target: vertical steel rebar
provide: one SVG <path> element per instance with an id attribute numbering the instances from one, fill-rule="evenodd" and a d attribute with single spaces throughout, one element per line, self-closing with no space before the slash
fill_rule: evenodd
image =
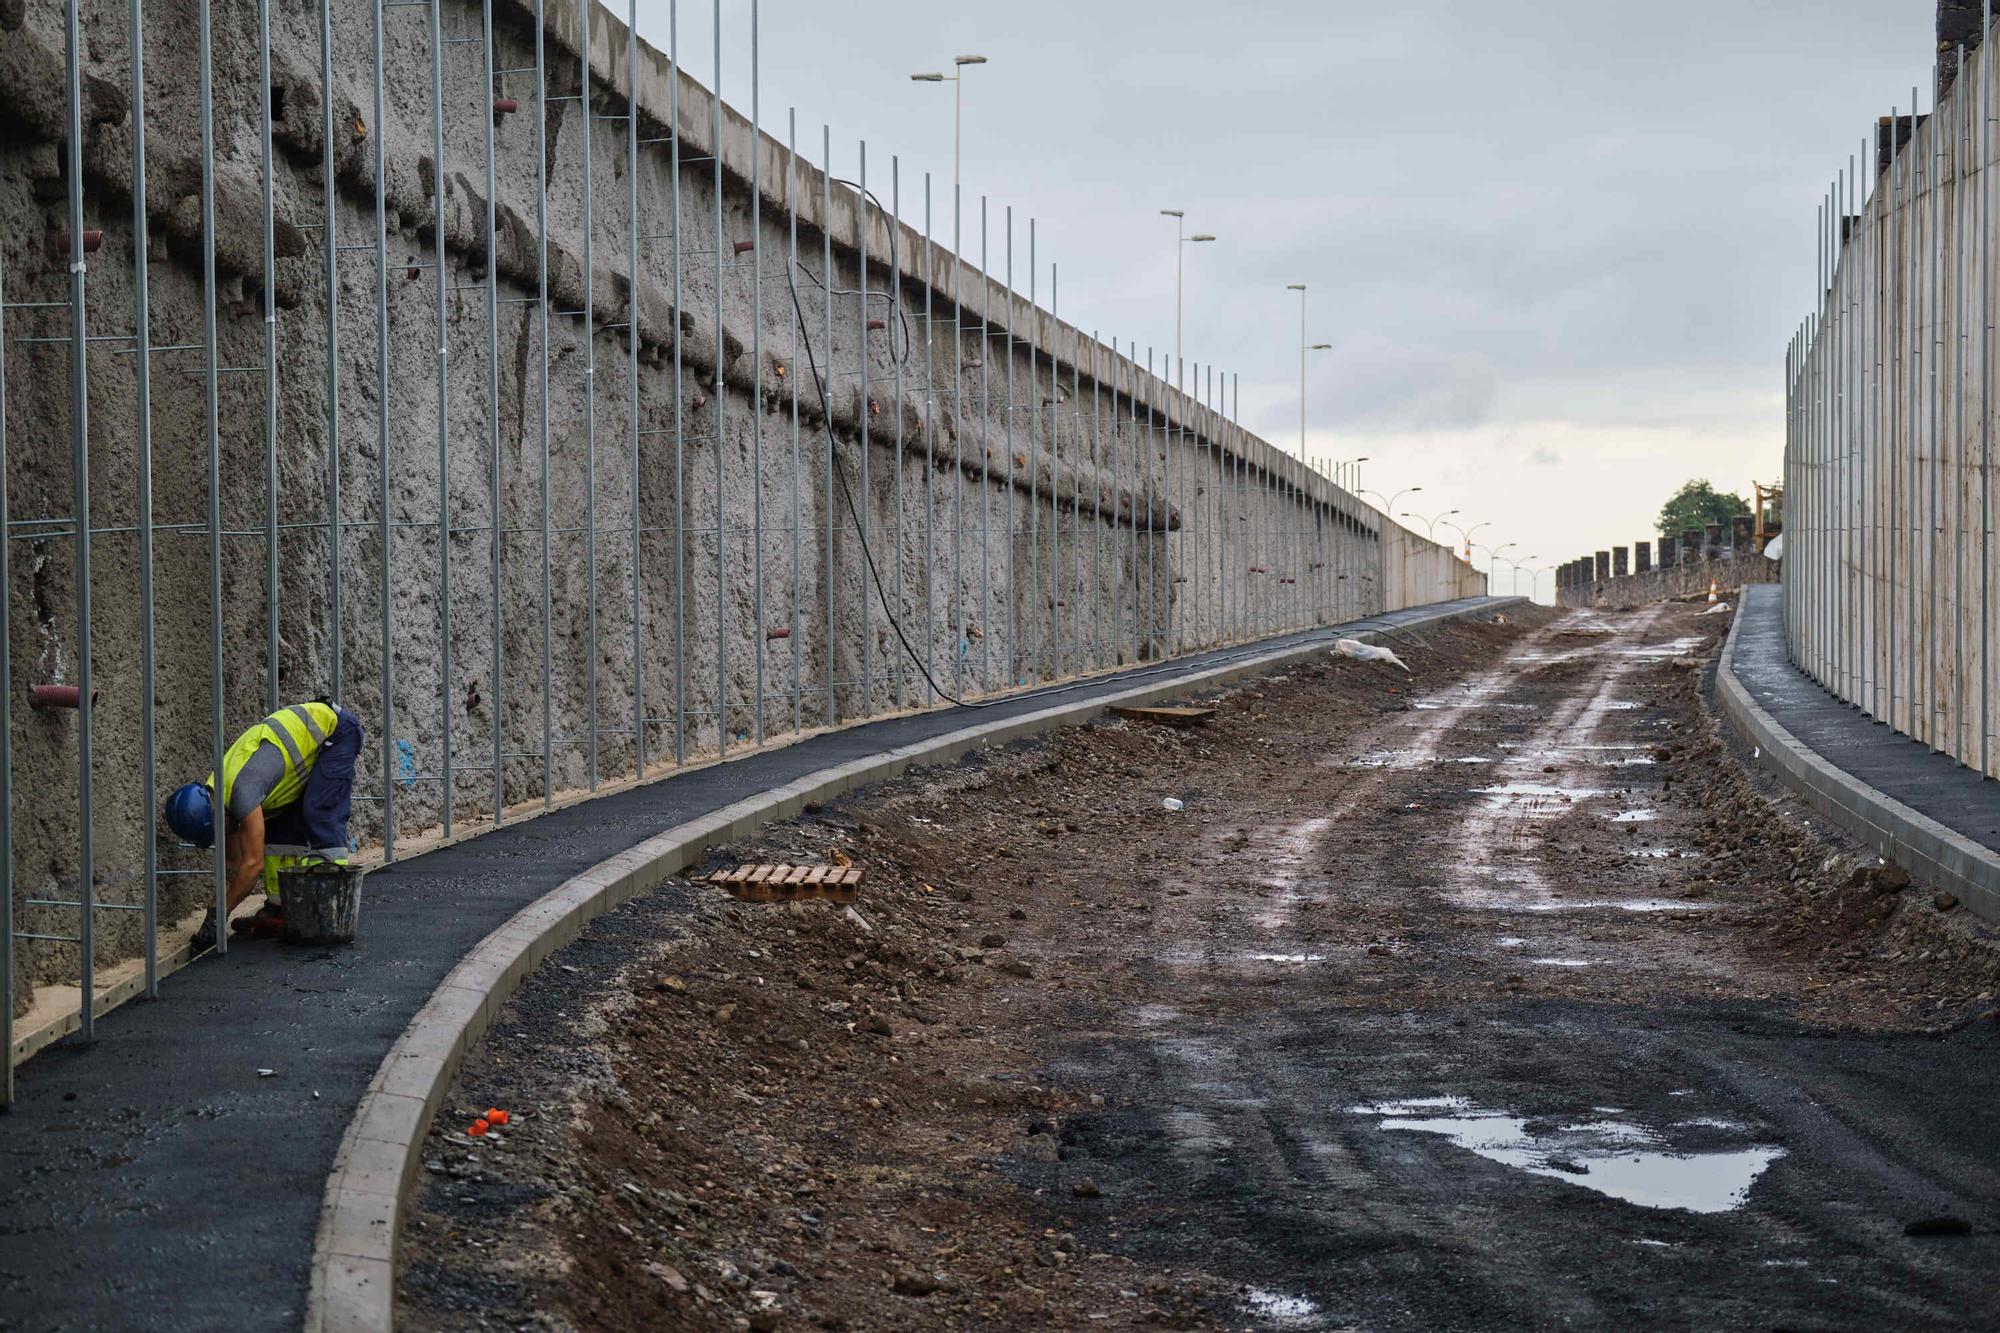
<path id="1" fill-rule="evenodd" d="M 445 838 L 452 837 L 454 797 L 452 723 L 453 714 L 450 546 L 451 542 L 448 398 L 449 330 L 448 298 L 449 278 L 446 244 L 446 175 L 444 153 L 443 44 L 441 14 L 442 0 L 432 0 L 428 8 L 431 66 L 434 236 L 433 268 L 436 322 L 438 506 L 440 654 L 439 679 L 442 826 Z"/>
<path id="2" fill-rule="evenodd" d="M 88 335 L 83 227 L 81 38 L 79 0 L 67 0 L 65 74 L 69 138 L 65 146 L 68 222 L 73 521 L 76 535 L 75 598 L 77 623 L 79 870 L 80 894 L 79 950 L 81 1035 L 86 1042 L 94 1037 L 94 923 L 95 903 L 93 795 L 93 729 L 91 637 L 91 501 L 88 446 Z M 11 992 L 0 1003 L 13 1004 Z"/>
<path id="3" fill-rule="evenodd" d="M 682 139 L 678 97 L 683 72 L 678 53 L 678 0 L 671 0 L 669 7 L 670 118 L 669 137 L 670 208 L 672 216 L 671 248 L 673 328 L 673 416 L 675 584 L 675 671 L 674 744 L 676 765 L 686 764 L 686 659 L 686 526 L 690 508 L 686 494 L 684 352 L 686 322 L 683 301 Z"/>
<path id="4" fill-rule="evenodd" d="M 792 587 L 788 625 L 792 683 L 792 730 L 795 734 L 803 731 L 802 694 L 802 533 L 803 515 L 801 494 L 802 446 L 798 373 L 802 311 L 794 311 L 795 317 L 788 321 L 791 342 L 789 371 L 792 462 L 791 493 L 792 508 L 791 531 Z M 785 197 L 789 229 L 787 264 L 787 282 L 792 283 L 798 269 L 798 221 L 800 208 L 796 108 L 789 111 Z"/>
<path id="5" fill-rule="evenodd" d="M 1059 336 L 1059 265 L 1051 264 L 1051 334 L 1048 415 L 1049 496 L 1051 506 L 1049 620 L 1048 648 L 1045 654 L 1047 675 L 1059 679 L 1063 674 L 1061 618 L 1061 530 L 1059 500 L 1061 382 L 1059 361 L 1056 355 L 1056 340 Z M 1041 415 L 1038 407 L 1034 414 L 1038 423 Z"/>
<path id="6" fill-rule="evenodd" d="M 752 581 L 753 611 L 751 633 L 754 663 L 753 745 L 761 747 L 764 741 L 764 715 L 766 635 L 763 587 L 763 500 L 765 485 L 763 462 L 763 435 L 767 415 L 763 394 L 762 326 L 761 137 L 759 51 L 760 29 L 758 0 L 751 0 L 751 200 L 752 328 L 751 461 L 753 510 L 752 533 Z M 722 146 L 718 137 L 716 153 L 719 160 Z"/>
<path id="7" fill-rule="evenodd" d="M 903 356 L 897 349 L 895 331 L 902 315 L 901 259 L 900 158 L 891 155 L 891 212 L 889 217 L 891 276 L 887 325 L 893 371 L 891 418 L 894 426 L 891 487 L 895 514 L 892 536 L 894 603 L 891 619 L 897 626 L 907 622 L 909 609 L 905 591 L 905 524 L 903 477 L 907 464 L 906 416 L 904 411 Z M 888 671 L 892 708 L 899 709 L 903 706 L 903 689 L 907 671 L 901 654 L 892 654 Z"/>
<path id="8" fill-rule="evenodd" d="M 1991 308 L 1990 231 L 1992 224 L 1992 178 L 1994 174 L 1991 152 L 1993 57 L 1990 39 L 1993 34 L 1991 0 L 1982 0 L 1980 152 L 1980 244 L 1978 265 L 1980 277 L 1980 541 L 1975 554 L 1980 568 L 1979 689 L 1980 709 L 1979 771 L 1988 776 L 1996 776 L 1990 747 L 1994 736 L 1991 713 L 1995 689 L 1991 656 L 1994 633 L 1992 623 L 1993 596 L 1992 575 L 1995 556 L 1992 547 L 1991 498 Z"/>
<path id="9" fill-rule="evenodd" d="M 593 109 L 590 22 L 593 0 L 581 0 L 577 8 L 579 19 L 579 139 L 581 158 L 581 262 L 582 306 L 580 332 L 584 356 L 583 410 L 584 428 L 584 556 L 586 596 L 585 683 L 587 729 L 587 788 L 594 793 L 598 784 L 599 762 L 596 532 L 595 362 L 593 137 L 596 114 Z"/>
<path id="10" fill-rule="evenodd" d="M 635 780 L 645 780 L 647 711 L 645 706 L 640 426 L 641 414 L 639 360 L 641 334 L 639 293 L 641 280 L 639 246 L 641 223 L 639 207 L 638 54 L 636 34 L 637 0 L 628 0 L 626 59 L 626 109 L 629 247 L 628 254 L 627 328 L 628 342 L 628 425 L 631 592 L 634 766 Z"/>
<path id="11" fill-rule="evenodd" d="M 924 703 L 927 708 L 936 704 L 934 691 L 936 630 L 934 611 L 934 572 L 936 564 L 934 466 L 937 449 L 935 426 L 940 411 L 936 396 L 935 345 L 935 296 L 937 285 L 933 231 L 933 206 L 931 174 L 924 172 L 924 245 L 922 274 L 924 293 L 925 375 L 919 433 L 923 454 L 923 591 L 925 614 L 925 668 Z M 954 531 L 954 568 L 956 564 L 956 535 Z"/>
<path id="12" fill-rule="evenodd" d="M 964 539 L 965 535 L 964 494 L 963 411 L 966 310 L 965 269 L 962 246 L 962 189 L 955 179 L 953 192 L 951 320 L 952 330 L 952 388 L 951 415 L 953 442 L 953 535 L 951 579 L 953 694 L 961 698 L 965 695 L 963 674 L 969 653 L 966 610 L 968 598 L 964 580 Z"/>
<path id="13" fill-rule="evenodd" d="M 156 660 L 152 475 L 151 368 L 149 258 L 150 234 L 147 198 L 143 0 L 129 0 L 132 155 L 135 430 L 140 639 L 141 804 L 143 872 L 144 987 L 148 999 L 158 997 L 158 843 L 154 832 L 157 807 Z M 5 422 L 0 419 L 0 535 L 5 533 Z M 8 655 L 7 618 L 0 610 L 0 659 Z M 6 558 L 0 553 L 0 603 L 7 597 Z M 0 981 L 0 1006 L 11 1012 L 12 988 Z M 11 808 L 0 796 L 0 824 L 11 820 Z M 0 949 L 11 955 L 11 941 L 0 931 Z M 8 894 L 7 872 L 0 870 L 0 894 Z M 6 676 L 0 673 L 0 697 L 7 693 Z M 6 710 L 0 706 L 0 730 L 6 727 Z M 0 388 L 0 417 L 4 417 L 4 388 Z M 0 1040 L 0 1051 L 11 1051 L 11 1041 Z M 0 384 L 4 384 L 4 358 L 0 356 Z"/>
<path id="14" fill-rule="evenodd" d="M 982 692 L 991 688 L 990 633 L 993 623 L 990 557 L 991 428 L 989 419 L 990 405 L 990 364 L 992 357 L 988 208 L 987 198 L 982 194 L 980 204 L 980 297 L 981 303 L 979 422 L 981 435 L 980 538 L 981 579 L 980 624 L 982 631 L 980 642 L 981 661 L 979 686 Z M 965 303 L 961 294 L 958 311 L 963 319 Z"/>
<path id="15" fill-rule="evenodd" d="M 552 572 L 553 535 L 550 468 L 550 322 L 548 268 L 548 95 L 544 0 L 535 0 L 536 149 L 537 311 L 541 357 L 539 376 L 539 461 L 541 540 L 541 703 L 544 812 L 553 809 L 553 605 Z"/>
<path id="16" fill-rule="evenodd" d="M 1004 531 L 1007 560 L 1008 640 L 1006 686 L 1011 687 L 1022 682 L 1023 657 L 1020 648 L 1020 598 L 1015 583 L 1014 537 L 1015 533 L 1014 444 L 1014 348 L 1016 340 L 1015 291 L 1013 268 L 1013 212 L 1011 204 L 1005 211 L 1006 291 L 1007 308 L 1002 341 L 1006 356 L 1005 409 L 1002 419 L 1005 456 L 1005 505 Z"/>
<path id="17" fill-rule="evenodd" d="M 335 154 L 329 149 L 321 154 L 323 205 L 321 229 L 325 291 L 326 445 L 327 470 L 329 649 L 331 697 L 337 701 L 343 698 L 342 543 L 343 538 L 339 414 L 339 243 Z M 334 144 L 334 113 L 331 10 L 334 0 L 320 0 L 320 26 L 322 145 Z M 143 105 L 134 98 L 135 153 L 143 147 Z M 137 191 L 140 216 L 144 215 L 144 189 Z"/>
<path id="18" fill-rule="evenodd" d="M 490 602 L 490 710 L 492 738 L 492 823 L 497 829 L 504 820 L 505 795 L 503 654 L 502 645 L 502 569 L 503 565 L 501 451 L 499 420 L 500 378 L 497 277 L 499 261 L 497 230 L 497 153 L 493 112 L 486 99 L 497 96 L 492 11 L 494 0 L 483 0 L 481 5 L 483 78 L 481 99 L 485 170 L 485 274 L 488 396 L 487 400 Z"/>
<path id="19" fill-rule="evenodd" d="M 727 652 L 726 608 L 727 594 L 724 446 L 726 415 L 726 350 L 722 293 L 725 241 L 723 208 L 722 65 L 722 23 L 721 0 L 716 0 L 712 8 L 714 78 L 711 103 L 711 147 L 713 210 L 713 319 L 714 331 L 711 397 L 715 492 L 716 613 L 715 617 L 716 661 L 715 719 L 718 758 L 728 757 Z"/>
<path id="20" fill-rule="evenodd" d="M 393 604 L 390 585 L 392 519 L 391 508 L 391 381 L 387 276 L 386 137 L 383 0 L 373 0 L 373 144 L 375 203 L 378 451 L 378 590 L 381 626 L 382 758 L 382 833 L 385 864 L 394 861 L 395 813 L 394 791 L 395 755 L 393 648 Z M 204 212 L 204 231 L 209 237 L 205 257 L 209 293 L 207 314 L 211 325 L 209 352 L 211 378 L 214 373 L 212 183 Z M 213 598 L 216 609 L 214 656 L 217 680 L 216 771 L 220 782 L 223 737 L 220 713 L 220 577 L 217 569 Z M 219 509 L 212 509 L 212 525 L 219 536 Z M 206 84 L 201 97 L 205 109 L 211 104 Z M 218 949 L 229 932 L 224 928 L 218 930 Z M 213 133 L 205 110 L 205 132 Z M 210 0 L 200 0 L 205 14 Z M 218 895 L 223 874 L 218 869 Z"/>
<path id="21" fill-rule="evenodd" d="M 212 862 L 217 932 L 215 951 L 227 954 L 228 926 L 226 839 L 221 834 L 225 816 L 222 807 L 223 756 L 225 747 L 222 607 L 218 334 L 216 324 L 216 264 L 214 222 L 214 113 L 210 0 L 197 0 L 197 38 L 200 174 L 199 184 L 202 251 L 204 413 L 207 472 L 207 516 L 209 567 L 211 706 L 212 792 L 217 836 L 213 840 Z M 78 230 L 72 221 L 72 241 L 78 240 Z M 380 4 L 377 0 L 378 35 Z"/>
<path id="22" fill-rule="evenodd" d="M 872 503 L 870 472 L 871 417 L 874 411 L 869 382 L 870 343 L 868 325 L 869 282 L 867 245 L 869 228 L 866 142 L 859 142 L 858 188 L 855 209 L 858 250 L 858 291 L 857 310 L 859 453 L 858 540 L 860 549 L 861 703 L 860 716 L 873 715 L 872 644 L 870 578 L 871 549 L 869 532 Z"/>
<path id="23" fill-rule="evenodd" d="M 265 475 L 265 605 L 266 708 L 274 712 L 280 703 L 278 459 L 277 454 L 277 340 L 273 134 L 270 19 L 270 0 L 257 0 L 257 43 L 259 90 L 259 130 L 261 205 L 261 269 L 263 330 L 263 432 Z M 134 32 L 135 51 L 143 35 Z"/>
<path id="24" fill-rule="evenodd" d="M 827 366 L 820 376 L 825 388 L 821 411 L 825 422 L 823 467 L 826 487 L 823 508 L 825 519 L 825 551 L 822 581 L 825 593 L 824 654 L 825 699 L 823 725 L 836 726 L 839 714 L 836 687 L 837 645 L 836 486 L 833 406 L 835 362 L 833 293 L 837 285 L 833 268 L 831 183 L 833 178 L 830 127 L 823 125 L 822 158 L 822 258 L 824 345 L 827 350 Z"/>
<path id="25" fill-rule="evenodd" d="M 1039 419 L 1037 219 L 1028 219 L 1028 260 L 1029 288 L 1025 310 L 1028 329 L 1028 361 L 1027 412 L 1024 429 L 1028 482 L 1028 550 L 1029 564 L 1027 614 L 1030 653 L 1023 665 L 1022 683 L 1044 678 L 1044 639 L 1037 608 L 1041 598 L 1039 544 L 1039 456 L 1035 439 Z"/>

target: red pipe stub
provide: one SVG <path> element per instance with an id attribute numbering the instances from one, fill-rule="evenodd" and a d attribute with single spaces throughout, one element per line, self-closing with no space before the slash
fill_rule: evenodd
<path id="1" fill-rule="evenodd" d="M 886 321 L 879 319 L 869 319 L 866 323 L 867 330 L 872 331 L 880 331 L 886 329 Z"/>
<path id="2" fill-rule="evenodd" d="M 87 229 L 82 232 L 82 249 L 84 253 L 94 253 L 98 251 L 102 243 L 104 232 L 98 229 Z M 71 236 L 69 230 L 66 226 L 56 232 L 56 247 L 60 253 L 68 253 L 71 247 Z"/>
<path id="3" fill-rule="evenodd" d="M 787 639 L 792 635 L 789 626 L 778 626 L 767 630 L 767 640 L 773 641 Z"/>
<path id="4" fill-rule="evenodd" d="M 519 103 L 516 98 L 494 98 L 493 107 L 495 114 L 511 114 L 519 111 Z"/>
<path id="5" fill-rule="evenodd" d="M 756 249 L 756 245 L 755 240 L 739 240 L 734 243 L 734 253 L 739 254 L 748 253 Z"/>
<path id="6" fill-rule="evenodd" d="M 75 685 L 38 684 L 30 686 L 30 704 L 37 709 L 79 709 L 81 700 L 79 687 Z M 94 708 L 98 700 L 99 691 L 93 689 L 91 701 Z"/>

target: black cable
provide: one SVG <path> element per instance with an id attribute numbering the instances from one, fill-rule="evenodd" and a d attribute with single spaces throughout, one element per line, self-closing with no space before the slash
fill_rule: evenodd
<path id="1" fill-rule="evenodd" d="M 861 295 L 858 289 L 834 289 L 796 260 L 788 265 L 787 285 L 820 406 L 834 475 L 839 484 L 870 577 L 882 609 L 907 657 L 939 697 L 960 708 L 986 708 L 1103 684 L 1103 678 L 1089 678 L 989 700 L 970 701 L 950 693 L 934 677 L 925 658 L 917 654 L 887 596 L 839 455 L 826 381 L 819 368 L 796 282 L 796 274 L 802 271 L 830 299 L 836 295 Z M 1331 640 L 1336 628 L 1347 638 L 1356 633 L 1403 634 L 1403 641 L 1428 649 L 1429 645 L 1392 623 L 1373 618 L 1336 627 L 1302 632 L 1301 645 Z M 1132 680 L 1183 669 L 1188 664 L 1183 660 L 1121 674 L 1123 679 Z M 1272 646 L 1268 643 L 1209 660 L 1211 665 L 1219 665 L 1266 653 Z M 836 178 L 836 182 L 854 189 L 886 216 L 878 197 L 854 183 Z M 909 341 L 907 317 L 899 306 L 896 311 L 905 331 L 905 357 L 896 364 L 907 364 Z M 898 258 L 894 225 L 891 226 L 890 263 L 895 266 Z M 900 448 L 900 407 L 898 403 L 898 436 Z"/>

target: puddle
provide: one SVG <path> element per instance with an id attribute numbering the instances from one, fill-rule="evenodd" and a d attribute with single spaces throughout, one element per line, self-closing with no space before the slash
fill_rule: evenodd
<path id="1" fill-rule="evenodd" d="M 1627 848 L 1627 855 L 1635 858 L 1650 859 L 1666 859 L 1675 856 L 1674 849 L 1662 847 Z"/>
<path id="2" fill-rule="evenodd" d="M 1496 942 L 1498 947 L 1509 948 L 1524 947 L 1528 942 L 1524 937 L 1500 937 Z"/>
<path id="3" fill-rule="evenodd" d="M 1253 1315 L 1276 1321 L 1301 1321 L 1313 1318 L 1319 1312 L 1316 1303 L 1305 1297 L 1288 1295 L 1252 1288 L 1245 1298 L 1245 1306 Z"/>
<path id="4" fill-rule="evenodd" d="M 1588 788 L 1572 788 L 1533 782 L 1511 782 L 1490 787 L 1473 789 L 1475 794 L 1509 797 L 1561 797 L 1567 799 L 1574 799 L 1602 794 L 1600 789 Z"/>
<path id="5" fill-rule="evenodd" d="M 1381 1117 L 1380 1129 L 1438 1135 L 1488 1160 L 1647 1207 L 1706 1213 L 1725 1212 L 1745 1206 L 1751 1187 L 1769 1165 L 1785 1154 L 1782 1148 L 1762 1145 L 1727 1151 L 1677 1152 L 1647 1128 L 1622 1121 L 1602 1120 L 1558 1125 L 1545 1133 L 1530 1132 L 1528 1119 L 1474 1106 L 1461 1098 L 1427 1098 L 1351 1108 L 1355 1113 Z"/>
<path id="6" fill-rule="evenodd" d="M 1254 953 L 1247 956 L 1250 961 L 1289 964 L 1300 964 L 1324 961 L 1326 954 L 1308 954 Z"/>
<path id="7" fill-rule="evenodd" d="M 1710 642 L 1706 635 L 1681 636 L 1663 644 L 1636 646 L 1619 650 L 1621 656 L 1647 660 L 1661 660 L 1686 656 Z"/>
<path id="8" fill-rule="evenodd" d="M 1528 960 L 1532 965 L 1541 966 L 1572 968 L 1580 968 L 1593 965 L 1591 960 L 1556 958 L 1537 958 Z"/>
<path id="9" fill-rule="evenodd" d="M 1658 812 L 1650 809 L 1634 809 L 1622 811 L 1612 815 L 1606 816 L 1612 823 L 1623 823 L 1648 822 L 1658 819 Z"/>
<path id="10" fill-rule="evenodd" d="M 1707 911 L 1712 904 L 1682 900 L 1654 899 L 1629 899 L 1625 900 L 1582 900 L 1524 904 L 1496 904 L 1503 909 L 1510 907 L 1531 912 L 1555 912 L 1573 910 L 1616 909 L 1630 912 L 1645 913 L 1684 911 Z"/>
<path id="11" fill-rule="evenodd" d="M 1639 709 L 1640 705 L 1637 701 L 1615 700 L 1606 702 L 1601 706 L 1608 711 L 1627 711 Z"/>

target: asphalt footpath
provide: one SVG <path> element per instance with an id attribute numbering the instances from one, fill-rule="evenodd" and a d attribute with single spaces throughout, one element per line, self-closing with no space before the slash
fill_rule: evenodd
<path id="1" fill-rule="evenodd" d="M 573 805 L 370 873 L 365 890 L 360 943 L 326 951 L 239 941 L 165 979 L 159 1001 L 132 1001 L 100 1019 L 92 1044 L 71 1035 L 17 1070 L 17 1104 L 0 1116 L 0 1329 L 296 1329 L 304 1315 L 313 1242 L 327 1174 L 353 1110 L 385 1054 L 451 968 L 491 930 L 571 877 L 666 829 L 818 770 L 952 731 L 1357 631 L 1395 626 L 1510 603 L 1512 598 L 1472 598 L 1144 666 L 1071 686 L 1035 690 L 983 707 L 955 707 L 856 726 Z"/>
<path id="2" fill-rule="evenodd" d="M 1878 721 L 1829 692 L 1790 662 L 1783 636 L 1782 586 L 1776 584 L 1743 587 L 1737 611 L 1735 676 L 1749 694 L 1780 725 L 1829 764 L 1989 850 L 2000 852 L 2000 784 Z"/>

